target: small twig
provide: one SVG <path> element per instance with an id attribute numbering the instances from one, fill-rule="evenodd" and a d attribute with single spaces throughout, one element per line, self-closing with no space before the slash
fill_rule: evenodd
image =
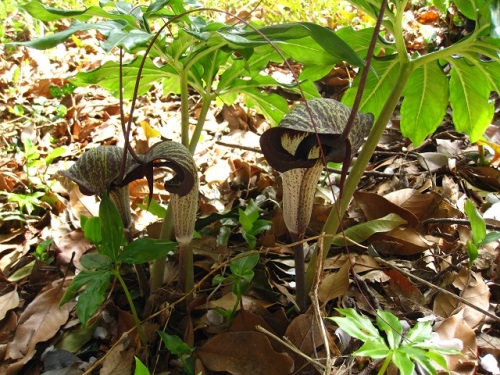
<path id="1" fill-rule="evenodd" d="M 454 224 L 466 226 L 470 227 L 471 225 L 470 221 L 467 219 L 445 218 L 431 218 L 423 221 L 422 224 L 426 225 L 437 224 L 448 224 L 452 225 Z M 500 226 L 498 225 L 486 223 L 486 228 L 489 230 L 500 231 Z"/>
<path id="2" fill-rule="evenodd" d="M 496 321 L 500 323 L 500 317 L 497 316 L 477 306 L 465 299 L 452 293 L 447 290 L 437 286 L 427 281 L 404 270 L 399 267 L 392 264 L 377 256 L 376 260 L 384 265 L 394 269 L 398 271 L 407 277 L 415 280 L 450 297 L 482 313 Z"/>
<path id="3" fill-rule="evenodd" d="M 303 358 L 314 366 L 322 372 L 326 370 L 326 367 L 321 363 L 302 352 L 286 338 L 282 339 L 278 337 L 258 324 L 255 328 L 259 331 L 265 334 L 281 344 L 286 347 L 290 350 Z"/>
<path id="4" fill-rule="evenodd" d="M 262 154 L 262 150 L 259 148 L 250 147 L 238 144 L 233 144 L 220 141 L 216 141 L 215 144 L 230 148 L 235 148 L 253 152 L 257 153 Z"/>

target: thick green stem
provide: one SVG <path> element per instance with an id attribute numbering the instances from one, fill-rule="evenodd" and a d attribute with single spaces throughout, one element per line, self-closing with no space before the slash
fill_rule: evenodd
<path id="1" fill-rule="evenodd" d="M 147 343 L 142 327 L 141 322 L 138 316 L 132 297 L 124 280 L 121 275 L 118 267 L 116 268 L 115 274 L 121 285 L 123 289 L 130 307 L 134 320 L 142 345 L 145 347 Z"/>
<path id="2" fill-rule="evenodd" d="M 189 148 L 190 154 L 194 154 L 203 129 L 208 112 L 213 98 L 211 94 L 202 95 L 202 108 L 199 115 L 198 121 L 190 141 Z"/>
<path id="3" fill-rule="evenodd" d="M 166 255 L 156 259 L 153 264 L 153 268 L 151 276 L 151 293 L 153 293 L 162 287 L 164 278 L 165 267 L 166 259 Z M 165 215 L 161 230 L 160 237 L 161 240 L 168 240 L 170 239 L 173 227 L 173 211 L 170 203 L 169 204 Z"/>
<path id="4" fill-rule="evenodd" d="M 180 78 L 181 100 L 181 142 L 185 147 L 189 147 L 189 97 L 188 74 L 188 69 L 183 69 L 180 73 L 179 80 Z"/>
<path id="5" fill-rule="evenodd" d="M 393 352 L 391 351 L 385 359 L 380 369 L 377 374 L 377 375 L 381 375 L 385 374 L 388 367 L 392 360 L 392 358 Z"/>
<path id="6" fill-rule="evenodd" d="M 339 228 L 341 219 L 344 215 L 362 176 L 391 117 L 399 101 L 413 68 L 412 62 L 404 61 L 402 63 L 398 78 L 394 87 L 377 120 L 370 133 L 368 138 L 359 155 L 346 181 L 341 200 L 335 203 L 323 228 L 323 233 L 331 235 L 336 234 Z M 307 268 L 306 283 L 306 291 L 310 290 L 315 271 L 316 258 L 318 250 L 317 248 L 309 264 L 313 266 Z M 328 251 L 333 239 L 332 235 L 324 238 L 323 243 L 323 255 L 325 259 L 328 255 Z"/>

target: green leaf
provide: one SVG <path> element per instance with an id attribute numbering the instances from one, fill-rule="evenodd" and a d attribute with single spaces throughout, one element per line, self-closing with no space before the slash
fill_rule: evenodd
<path id="1" fill-rule="evenodd" d="M 342 314 L 346 317 L 329 317 L 328 319 L 335 321 L 340 328 L 344 331 L 351 336 L 364 341 L 381 339 L 380 333 L 377 329 L 368 318 L 359 314 L 353 308 L 343 309 L 337 308 L 336 310 Z"/>
<path id="2" fill-rule="evenodd" d="M 238 275 L 244 275 L 248 270 L 252 270 L 257 264 L 259 260 L 259 254 L 254 254 L 247 256 L 243 257 L 233 260 L 230 264 L 230 269 L 233 274 Z"/>
<path id="3" fill-rule="evenodd" d="M 469 200 L 466 200 L 465 205 L 465 212 L 470 222 L 472 234 L 472 242 L 476 245 L 482 242 L 486 235 L 486 224 L 484 220 L 473 203 Z"/>
<path id="4" fill-rule="evenodd" d="M 448 80 L 436 61 L 434 61 L 420 66 L 412 72 L 403 92 L 404 99 L 401 108 L 401 128 L 403 136 L 409 138 L 415 146 L 420 145 L 423 140 L 437 129 L 445 115 L 448 104 L 449 93 L 448 90 Z"/>
<path id="5" fill-rule="evenodd" d="M 500 232 L 488 232 L 484 238 L 478 245 L 483 245 L 496 241 L 500 240 Z"/>
<path id="6" fill-rule="evenodd" d="M 422 342 L 430 338 L 432 331 L 432 327 L 430 322 L 426 321 L 424 322 L 420 321 L 416 323 L 414 327 L 409 330 L 405 336 L 404 340 L 403 345 L 411 345 L 417 343 Z"/>
<path id="7" fill-rule="evenodd" d="M 83 270 L 79 273 L 78 273 L 67 288 L 62 298 L 61 297 L 60 306 L 66 303 L 75 297 L 76 293 L 79 291 L 82 286 L 88 283 L 93 279 L 94 275 L 94 271 L 87 270 Z"/>
<path id="8" fill-rule="evenodd" d="M 77 21 L 74 21 L 66 30 L 34 40 L 23 42 L 15 42 L 10 44 L 17 45 L 22 45 L 27 47 L 39 49 L 43 50 L 51 48 L 67 40 L 72 35 L 77 32 L 95 29 L 104 35 L 109 35 L 113 30 L 125 28 L 126 24 L 117 20 L 115 21 L 105 21 L 88 24 Z"/>
<path id="9" fill-rule="evenodd" d="M 472 143 L 481 138 L 485 129 L 491 122 L 494 112 L 494 102 L 489 102 L 491 87 L 489 83 L 489 77 L 475 65 L 464 58 L 447 59 L 453 67 L 450 73 L 450 102 L 453 112 L 453 118 L 456 130 L 469 135 Z"/>
<path id="10" fill-rule="evenodd" d="M 287 112 L 289 111 L 288 104 L 282 96 L 275 94 L 266 94 L 261 90 L 253 88 L 249 88 L 241 91 L 245 97 L 245 102 L 247 106 L 251 108 L 255 106 L 272 124 L 278 124 Z"/>
<path id="11" fill-rule="evenodd" d="M 365 88 L 360 105 L 359 111 L 365 113 L 372 113 L 377 118 L 394 87 L 398 78 L 400 67 L 399 60 L 392 55 L 384 59 L 374 59 L 372 62 L 372 68 L 368 74 Z M 352 107 L 358 88 L 361 75 L 358 74 L 352 85 L 346 92 L 342 99 L 343 103 Z"/>
<path id="12" fill-rule="evenodd" d="M 374 234 L 383 232 L 387 232 L 407 223 L 406 221 L 396 214 L 389 214 L 381 218 L 373 220 L 353 226 L 347 229 L 341 234 L 339 234 L 333 239 L 332 244 L 336 246 L 345 246 L 344 234 L 348 244 L 350 239 L 351 240 L 357 243 L 361 243 Z"/>
<path id="13" fill-rule="evenodd" d="M 418 363 L 421 366 L 431 375 L 437 375 L 436 367 L 428 356 L 428 352 L 421 349 L 410 346 L 405 346 L 400 348 L 401 351 L 408 354 L 408 355 L 413 361 Z"/>
<path id="14" fill-rule="evenodd" d="M 169 241 L 159 240 L 146 237 L 137 239 L 127 245 L 119 256 L 117 261 L 129 264 L 140 264 L 145 263 L 166 255 L 176 247 L 177 243 Z"/>
<path id="15" fill-rule="evenodd" d="M 180 356 L 187 355 L 191 354 L 193 350 L 188 344 L 183 341 L 178 336 L 174 335 L 170 335 L 162 331 L 158 331 L 158 335 L 159 334 L 167 349 L 174 355 Z"/>
<path id="16" fill-rule="evenodd" d="M 344 40 L 356 54 L 363 57 L 367 55 L 368 48 L 370 44 L 374 28 L 365 28 L 361 30 L 355 30 L 350 26 L 344 27 L 336 31 L 337 36 Z"/>
<path id="17" fill-rule="evenodd" d="M 47 166 L 51 164 L 56 158 L 62 155 L 66 152 L 66 147 L 59 147 L 54 149 L 46 156 L 45 161 L 45 165 Z"/>
<path id="18" fill-rule="evenodd" d="M 160 218 L 164 218 L 166 214 L 167 210 L 167 209 L 158 203 L 157 201 L 153 199 L 149 202 L 149 197 L 146 197 L 145 202 L 145 204 L 137 204 L 137 206 L 144 210 L 146 210 L 156 216 Z"/>
<path id="19" fill-rule="evenodd" d="M 76 311 L 83 328 L 86 328 L 88 321 L 96 311 L 97 311 L 104 301 L 105 297 L 105 293 L 110 283 L 110 272 L 106 271 L 93 271 L 93 278 L 86 286 L 84 291 L 79 297 L 77 303 Z"/>
<path id="20" fill-rule="evenodd" d="M 135 368 L 134 375 L 150 375 L 150 373 L 147 367 L 142 363 L 138 357 L 134 357 L 135 359 Z"/>
<path id="21" fill-rule="evenodd" d="M 105 255 L 97 254 L 84 254 L 81 259 L 81 263 L 86 269 L 93 270 L 91 269 L 100 270 L 109 270 L 112 264 L 111 258 Z"/>
<path id="22" fill-rule="evenodd" d="M 393 354 L 392 360 L 395 365 L 397 366 L 400 371 L 400 375 L 412 375 L 414 370 L 415 365 L 414 364 L 406 353 L 400 350 L 396 350 Z"/>
<path id="23" fill-rule="evenodd" d="M 110 256 L 115 262 L 125 241 L 124 234 L 124 228 L 122 219 L 118 210 L 110 199 L 108 194 L 106 192 L 102 198 L 99 208 L 99 216 L 101 223 L 102 245 L 100 248 L 104 253 L 104 254 Z"/>
<path id="24" fill-rule="evenodd" d="M 398 348 L 401 342 L 402 335 L 403 331 L 401 323 L 397 317 L 393 314 L 389 312 L 385 311 L 378 310 L 377 313 L 376 319 L 378 327 L 386 333 L 386 339 L 389 345 L 389 348 L 394 350 Z"/>
<path id="25" fill-rule="evenodd" d="M 86 86 L 96 84 L 110 91 L 115 96 L 119 96 L 119 64 L 112 61 L 108 61 L 101 66 L 93 70 L 86 72 L 80 72 L 70 81 L 77 86 Z M 178 81 L 178 75 L 171 65 L 166 65 L 158 68 L 148 57 L 142 71 L 138 94 L 143 95 L 148 91 L 153 83 L 158 81 L 163 78 L 175 77 Z M 138 57 L 128 63 L 123 64 L 123 77 L 124 97 L 130 99 L 132 98 L 138 72 L 142 57 Z"/>
<path id="26" fill-rule="evenodd" d="M 382 338 L 376 339 L 369 339 L 362 345 L 360 349 L 359 349 L 352 354 L 355 356 L 359 356 L 370 357 L 373 359 L 383 359 L 390 355 L 391 351 L 384 342 Z"/>
<path id="27" fill-rule="evenodd" d="M 110 32 L 107 39 L 101 43 L 101 47 L 103 48 L 105 52 L 110 52 L 115 47 L 123 46 L 125 50 L 131 52 L 137 51 L 139 49 L 145 49 L 148 43 L 153 36 L 150 34 L 141 30 L 134 30 L 128 31 L 121 29 L 115 29 Z"/>
<path id="28" fill-rule="evenodd" d="M 247 243 L 250 250 L 254 249 L 257 243 L 257 237 L 251 233 L 248 232 L 243 229 L 242 234 L 243 237 Z"/>
<path id="29" fill-rule="evenodd" d="M 426 356 L 441 367 L 446 371 L 448 371 L 448 364 L 445 358 L 442 354 L 430 351 L 428 352 L 426 352 Z M 459 354 L 460 352 L 458 351 L 454 354 Z"/>
<path id="30" fill-rule="evenodd" d="M 93 217 L 91 218 L 87 218 L 84 224 L 82 220 L 82 231 L 83 229 L 85 239 L 94 244 L 99 244 L 102 242 L 101 225 L 101 220 L 97 217 Z"/>
<path id="31" fill-rule="evenodd" d="M 46 6 L 37 0 L 33 0 L 28 3 L 20 7 L 27 11 L 30 15 L 39 20 L 44 21 L 54 21 L 66 18 L 73 18 L 82 21 L 88 21 L 94 16 L 103 18 L 114 19 L 120 19 L 126 21 L 131 26 L 135 25 L 135 18 L 124 14 L 119 14 L 115 12 L 108 12 L 97 6 L 92 6 L 83 10 L 73 10 L 59 9 Z"/>
<path id="32" fill-rule="evenodd" d="M 260 209 L 257 205 L 253 199 L 250 199 L 245 209 L 246 210 L 239 209 L 239 219 L 240 223 L 245 230 L 249 232 L 252 230 L 253 225 L 259 218 L 260 213 Z"/>
<path id="33" fill-rule="evenodd" d="M 473 0 L 453 0 L 454 3 L 462 14 L 469 19 L 474 20 L 478 19 L 477 18 L 478 13 L 476 11 L 475 1 Z"/>

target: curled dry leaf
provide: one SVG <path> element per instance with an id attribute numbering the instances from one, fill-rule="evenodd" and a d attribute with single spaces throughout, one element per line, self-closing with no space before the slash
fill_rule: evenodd
<path id="1" fill-rule="evenodd" d="M 219 334 L 210 339 L 201 347 L 195 351 L 195 355 L 200 358 L 206 368 L 212 371 L 225 371 L 235 375 L 286 375 L 291 373 L 293 366 L 293 360 L 287 355 L 274 351 L 268 338 L 263 333 L 245 331 L 247 332 L 227 332 Z"/>

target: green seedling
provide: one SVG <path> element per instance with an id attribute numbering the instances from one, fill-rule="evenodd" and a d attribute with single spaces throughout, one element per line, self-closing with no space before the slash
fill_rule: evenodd
<path id="1" fill-rule="evenodd" d="M 229 311 L 221 310 L 217 310 L 218 313 L 225 317 L 228 323 L 230 322 L 236 313 L 237 309 L 241 302 L 243 296 L 248 290 L 255 275 L 253 269 L 258 263 L 260 257 L 259 254 L 253 254 L 250 252 L 232 261 L 229 268 L 232 274 L 226 277 L 222 275 L 217 275 L 213 280 L 212 284 L 217 285 L 224 282 L 232 284 L 232 291 L 236 296 L 236 301 L 233 309 Z"/>
<path id="2" fill-rule="evenodd" d="M 443 355 L 460 354 L 461 342 L 452 341 L 453 348 L 447 347 L 448 342 L 441 342 L 433 336 L 431 323 L 427 321 L 419 322 L 407 332 L 403 332 L 403 326 L 397 317 L 389 312 L 377 310 L 376 326 L 366 317 L 359 314 L 353 309 L 335 309 L 344 317 L 333 317 L 327 318 L 336 322 L 340 329 L 352 337 L 361 340 L 364 344 L 352 355 L 362 357 L 369 357 L 375 360 L 384 360 L 378 374 L 383 375 L 391 362 L 397 367 L 402 375 L 410 375 L 414 373 L 416 362 L 428 373 L 432 375 L 437 375 L 436 364 L 447 370 L 447 363 Z"/>
<path id="3" fill-rule="evenodd" d="M 158 331 L 158 335 L 159 334 L 167 349 L 172 354 L 178 357 L 182 363 L 185 374 L 190 375 L 195 375 L 195 366 L 194 359 L 190 356 L 195 349 L 192 348 L 176 335 L 170 335 L 162 331 Z"/>
<path id="4" fill-rule="evenodd" d="M 500 240 L 500 232 L 491 232 L 487 233 L 485 221 L 473 203 L 469 199 L 465 203 L 465 211 L 470 223 L 472 235 L 472 239 L 467 241 L 466 245 L 467 247 L 467 252 L 469 260 L 469 269 L 478 257 L 478 251 L 479 247 L 488 244 L 488 243 Z"/>
<path id="5" fill-rule="evenodd" d="M 53 262 L 54 258 L 49 254 L 49 250 L 51 245 L 53 242 L 53 238 L 48 238 L 38 244 L 35 250 L 34 255 L 37 260 L 49 264 Z"/>
<path id="6" fill-rule="evenodd" d="M 112 278 L 116 278 L 122 287 L 132 312 L 141 340 L 145 344 L 139 317 L 130 292 L 121 274 L 122 263 L 132 265 L 145 263 L 165 255 L 176 247 L 176 242 L 156 240 L 144 237 L 127 243 L 124 233 L 124 225 L 119 211 L 112 202 L 107 193 L 104 193 L 99 208 L 99 218 L 82 219 L 82 227 L 85 237 L 96 245 L 97 254 L 86 254 L 82 256 L 81 263 L 84 268 L 76 276 L 66 290 L 60 303 L 63 304 L 74 298 L 83 287 L 83 291 L 79 296 L 77 303 L 77 313 L 84 329 L 89 320 L 103 303 Z"/>
<path id="7" fill-rule="evenodd" d="M 0 194 L 3 194 L 7 196 L 9 202 L 14 202 L 18 204 L 20 212 L 24 211 L 30 216 L 36 207 L 42 207 L 47 206 L 44 202 L 44 198 L 49 198 L 49 193 L 50 187 L 44 182 L 35 184 L 35 174 L 39 168 L 44 166 L 47 167 L 54 162 L 55 159 L 64 154 L 66 147 L 59 147 L 52 150 L 45 158 L 41 159 L 40 154 L 37 148 L 29 138 L 25 138 L 23 142 L 24 149 L 23 154 L 25 162 L 23 167 L 26 173 L 28 184 L 27 190 L 24 194 L 20 193 L 2 192 Z"/>
<path id="8" fill-rule="evenodd" d="M 259 219 L 261 210 L 257 205 L 254 200 L 250 199 L 247 206 L 244 210 L 240 208 L 238 209 L 239 217 L 239 222 L 241 225 L 241 229 L 243 237 L 247 243 L 250 250 L 254 249 L 256 245 L 257 239 L 258 234 L 271 228 L 271 221 L 262 219 Z"/>

